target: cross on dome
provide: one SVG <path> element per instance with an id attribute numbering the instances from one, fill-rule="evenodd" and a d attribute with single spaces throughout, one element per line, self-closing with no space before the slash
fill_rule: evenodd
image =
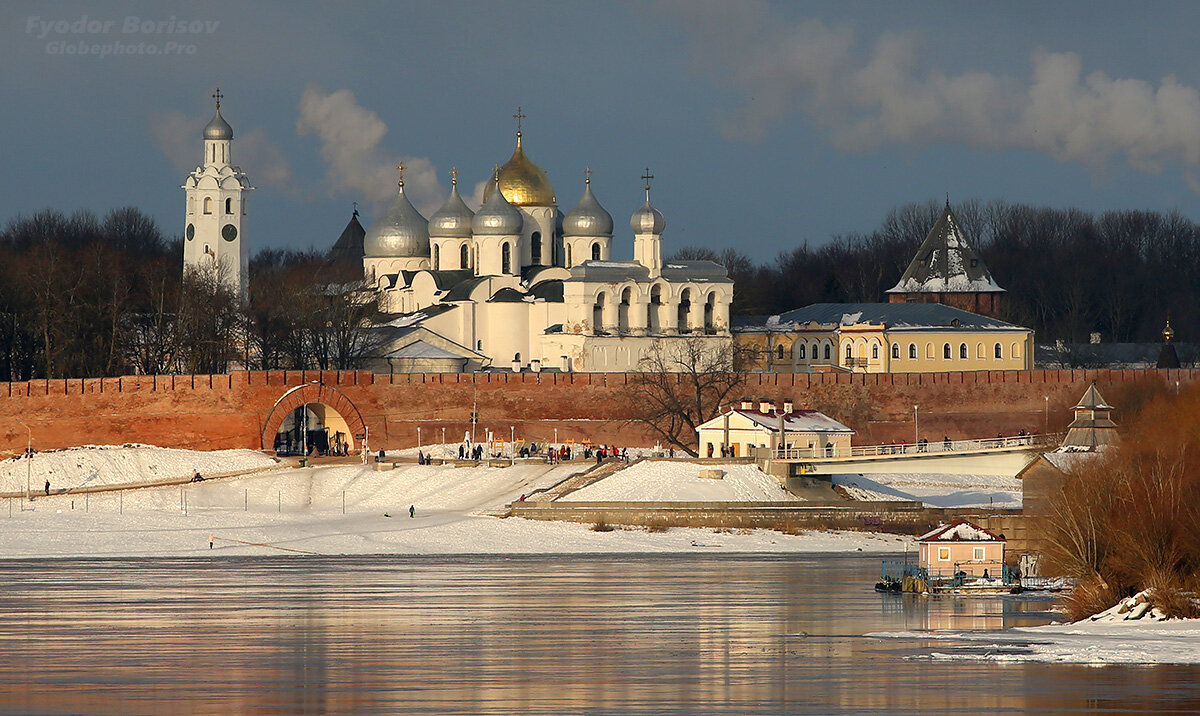
<path id="1" fill-rule="evenodd" d="M 224 96 L 218 87 L 212 96 L 215 100 L 217 110 L 220 108 L 221 100 Z"/>
<path id="2" fill-rule="evenodd" d="M 404 180 L 403 176 L 405 167 L 402 161 L 395 167 L 399 174 L 398 186 L 403 188 L 404 184 Z"/>
<path id="3" fill-rule="evenodd" d="M 585 184 L 590 184 L 590 175 L 593 173 L 589 166 L 584 169 L 585 179 Z"/>
<path id="4" fill-rule="evenodd" d="M 457 186 L 457 179 L 459 173 L 456 166 L 451 169 L 449 173 L 451 177 L 453 186 Z"/>
<path id="5" fill-rule="evenodd" d="M 649 193 L 651 186 L 651 181 L 654 177 L 654 175 L 650 173 L 650 169 L 647 167 L 644 173 L 641 177 L 643 180 L 645 185 L 644 186 L 647 196 L 647 202 L 649 199 Z"/>
<path id="6" fill-rule="evenodd" d="M 527 117 L 522 111 L 521 105 L 520 107 L 519 105 L 517 113 L 512 116 L 517 120 L 517 136 L 520 137 L 522 132 L 522 120 Z"/>

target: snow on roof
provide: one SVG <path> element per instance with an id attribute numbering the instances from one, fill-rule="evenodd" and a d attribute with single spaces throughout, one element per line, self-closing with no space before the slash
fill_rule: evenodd
<path id="1" fill-rule="evenodd" d="M 854 434 L 854 430 L 836 420 L 814 410 L 798 410 L 784 414 L 785 431 L 792 432 L 831 433 Z M 776 432 L 779 428 L 779 412 L 764 413 L 760 411 L 739 409 L 734 408 L 724 414 L 739 414 L 770 432 Z M 722 416 L 718 416 L 700 426 L 705 427 L 720 423 Z"/>
<path id="2" fill-rule="evenodd" d="M 954 330 L 977 329 L 1029 330 L 1006 322 L 937 303 L 819 303 L 788 311 L 779 315 L 779 323 L 802 325 L 814 323 L 824 326 L 844 325 L 849 317 L 861 324 L 882 325 L 889 331 L 910 330 L 947 329 Z M 745 329 L 754 326 L 742 324 Z"/>
<path id="3" fill-rule="evenodd" d="M 987 268 L 969 244 L 948 203 L 941 216 L 934 224 L 898 283 L 886 293 L 1001 292 L 1006 291 L 995 282 Z"/>
<path id="4" fill-rule="evenodd" d="M 387 358 L 432 359 L 443 359 L 447 358 L 460 359 L 466 358 L 470 356 L 457 354 L 422 341 L 417 341 L 386 355 Z"/>
<path id="5" fill-rule="evenodd" d="M 959 520 L 946 525 L 941 525 L 920 537 L 919 542 L 966 541 L 1005 541 L 1004 539 L 985 529 L 979 527 L 965 520 Z"/>
<path id="6" fill-rule="evenodd" d="M 1043 457 L 1053 466 L 1065 472 L 1083 463 L 1094 459 L 1102 454 L 1107 446 L 1101 445 L 1094 448 L 1077 448 L 1073 446 L 1067 446 L 1061 447 L 1052 452 L 1044 453 Z"/>

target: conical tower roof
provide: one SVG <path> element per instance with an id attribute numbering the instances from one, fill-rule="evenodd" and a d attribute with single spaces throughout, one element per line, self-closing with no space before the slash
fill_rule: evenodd
<path id="1" fill-rule="evenodd" d="M 1111 410 L 1116 409 L 1112 406 L 1107 404 L 1100 394 L 1094 382 L 1092 383 L 1078 403 L 1073 409 L 1078 410 Z"/>
<path id="2" fill-rule="evenodd" d="M 332 279 L 345 282 L 361 278 L 363 274 L 363 266 L 365 230 L 358 219 L 359 215 L 356 208 L 350 220 L 328 254 L 327 273 Z"/>
<path id="3" fill-rule="evenodd" d="M 987 268 L 972 248 L 947 202 L 942 214 L 930 231 L 897 285 L 886 293 L 996 293 L 1006 291 L 995 282 Z"/>

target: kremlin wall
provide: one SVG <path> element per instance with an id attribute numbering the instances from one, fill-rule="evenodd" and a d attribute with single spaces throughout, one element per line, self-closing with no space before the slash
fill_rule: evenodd
<path id="1" fill-rule="evenodd" d="M 325 404 L 343 418 L 350 437 L 367 433 L 371 450 L 416 447 L 419 427 L 423 444 L 443 441 L 458 442 L 469 428 L 473 401 L 478 403 L 477 437 L 481 442 L 489 429 L 506 441 L 512 428 L 518 440 L 541 442 L 557 439 L 640 447 L 654 443 L 635 425 L 626 423 L 621 401 L 635 373 L 588 373 L 373 374 L 369 372 L 269 371 L 215 375 L 141 376 L 0 383 L 0 455 L 23 451 L 30 436 L 35 451 L 87 444 L 141 443 L 193 449 L 272 448 L 274 435 L 287 413 L 304 404 Z M 1093 380 L 1118 410 L 1115 418 L 1121 422 L 1121 408 L 1150 385 L 1171 389 L 1200 378 L 1200 369 L 1102 370 L 991 371 L 913 374 L 750 374 L 736 397 L 761 398 L 823 410 L 856 428 L 855 445 L 914 439 L 914 405 L 921 435 L 935 441 L 947 435 L 953 439 L 1063 430 L 1073 406 Z"/>

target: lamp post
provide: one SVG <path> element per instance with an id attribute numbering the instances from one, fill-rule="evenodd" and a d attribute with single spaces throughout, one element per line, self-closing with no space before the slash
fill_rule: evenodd
<path id="1" fill-rule="evenodd" d="M 302 446 L 302 455 L 306 458 L 308 453 L 307 446 L 307 434 L 308 430 L 307 411 L 307 402 L 302 405 L 301 418 Z"/>
<path id="2" fill-rule="evenodd" d="M 515 426 L 510 426 L 510 458 L 515 459 Z"/>
<path id="3" fill-rule="evenodd" d="M 1044 396 L 1045 405 L 1044 410 L 1044 429 L 1043 433 L 1048 435 L 1048 396 Z"/>
<path id="4" fill-rule="evenodd" d="M 913 405 L 914 415 L 914 445 L 919 444 L 919 424 L 918 405 Z"/>
<path id="5" fill-rule="evenodd" d="M 445 433 L 446 429 L 443 425 L 441 429 L 442 435 L 442 443 L 444 447 L 446 443 L 446 438 Z"/>
<path id="6" fill-rule="evenodd" d="M 30 500 L 31 482 L 32 452 L 32 432 L 29 426 L 19 419 L 13 419 L 27 429 L 27 449 L 26 453 L 27 467 L 27 479 L 25 495 L 26 500 Z"/>
<path id="7" fill-rule="evenodd" d="M 421 432 L 421 428 L 417 426 L 418 448 L 420 454 L 422 447 Z"/>

